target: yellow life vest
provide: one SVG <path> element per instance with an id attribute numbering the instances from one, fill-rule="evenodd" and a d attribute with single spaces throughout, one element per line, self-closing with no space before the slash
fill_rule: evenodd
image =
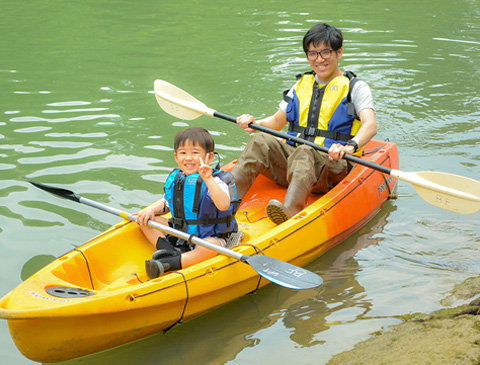
<path id="1" fill-rule="evenodd" d="M 288 134 L 311 141 L 328 148 L 334 143 L 340 143 L 344 145 L 349 140 L 357 133 L 361 126 L 361 121 L 355 116 L 354 107 L 350 99 L 350 92 L 358 78 L 351 72 L 347 71 L 344 75 L 336 77 L 326 85 L 320 85 L 316 82 L 314 72 L 309 72 L 301 75 L 293 91 L 293 97 L 289 98 L 284 94 L 285 99 L 288 103 L 286 111 L 289 127 Z M 355 154 L 360 156 L 363 150 L 359 149 Z M 295 145 L 292 141 L 287 143 Z"/>

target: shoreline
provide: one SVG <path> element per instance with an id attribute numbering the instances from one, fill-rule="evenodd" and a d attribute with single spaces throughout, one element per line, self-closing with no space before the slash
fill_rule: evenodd
<path id="1" fill-rule="evenodd" d="M 381 333 L 355 345 L 353 349 L 336 355 L 328 362 L 329 365 L 344 364 L 480 364 L 480 298 L 477 297 L 480 292 L 480 277 L 472 277 L 455 286 L 451 294 L 440 303 L 445 306 L 452 305 L 455 300 L 472 300 L 467 304 L 459 305 L 454 307 L 441 309 L 428 314 L 420 314 L 400 324 L 391 326 L 385 329 Z"/>

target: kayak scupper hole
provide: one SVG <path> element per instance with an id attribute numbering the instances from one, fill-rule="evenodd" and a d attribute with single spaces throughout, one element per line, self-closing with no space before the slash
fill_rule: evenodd
<path id="1" fill-rule="evenodd" d="M 243 234 L 243 238 L 241 239 L 241 243 L 248 242 L 249 242 L 250 238 L 251 238 L 249 234 L 245 232 Z"/>
<path id="2" fill-rule="evenodd" d="M 133 302 L 138 300 L 137 296 L 139 295 L 137 293 L 133 293 L 128 295 L 124 298 L 129 302 Z"/>
<path id="3" fill-rule="evenodd" d="M 300 213 L 295 219 L 303 219 L 306 215 L 306 213 L 304 212 Z"/>

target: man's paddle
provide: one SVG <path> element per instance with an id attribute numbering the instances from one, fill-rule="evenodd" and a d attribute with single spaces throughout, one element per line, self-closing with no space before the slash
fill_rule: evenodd
<path id="1" fill-rule="evenodd" d="M 323 282 L 321 277 L 307 270 L 268 256 L 260 255 L 249 256 L 241 254 L 237 252 L 211 243 L 194 235 L 190 235 L 186 233 L 150 220 L 147 224 L 152 227 L 158 229 L 163 232 L 194 243 L 216 252 L 248 264 L 260 275 L 270 281 L 285 287 L 295 289 L 308 289 L 320 286 Z M 132 221 L 136 221 L 136 217 L 128 213 L 89 199 L 81 196 L 69 190 L 46 185 L 25 178 L 28 182 L 39 188 L 57 196 L 90 206 Z"/>
<path id="2" fill-rule="evenodd" d="M 379 171 L 411 184 L 420 196 L 427 202 L 440 208 L 463 214 L 472 214 L 480 210 L 480 182 L 475 180 L 457 175 L 432 171 L 410 172 L 404 172 L 379 165 L 352 155 L 347 154 L 342 158 Z M 186 120 L 192 120 L 204 115 L 220 118 L 231 122 L 236 123 L 236 118 L 218 112 L 210 108 L 181 89 L 163 80 L 156 80 L 154 84 L 155 96 L 161 108 L 168 113 L 176 117 Z M 308 145 L 318 150 L 328 153 L 328 148 L 294 136 L 255 124 L 251 124 L 250 128 L 282 138 L 293 142 Z"/>

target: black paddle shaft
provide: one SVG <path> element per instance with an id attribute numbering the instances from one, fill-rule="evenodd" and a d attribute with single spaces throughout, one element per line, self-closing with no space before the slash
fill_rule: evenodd
<path id="1" fill-rule="evenodd" d="M 273 135 L 277 137 L 282 138 L 289 141 L 310 146 L 313 148 L 323 152 L 328 153 L 328 148 L 300 138 L 269 128 L 256 124 L 251 123 L 249 127 L 256 130 Z M 352 162 L 357 163 L 390 175 L 392 170 L 392 169 L 362 159 L 353 155 L 345 154 L 343 158 Z M 236 118 L 216 111 L 214 113 L 215 117 L 226 120 L 231 122 L 236 123 Z"/>

